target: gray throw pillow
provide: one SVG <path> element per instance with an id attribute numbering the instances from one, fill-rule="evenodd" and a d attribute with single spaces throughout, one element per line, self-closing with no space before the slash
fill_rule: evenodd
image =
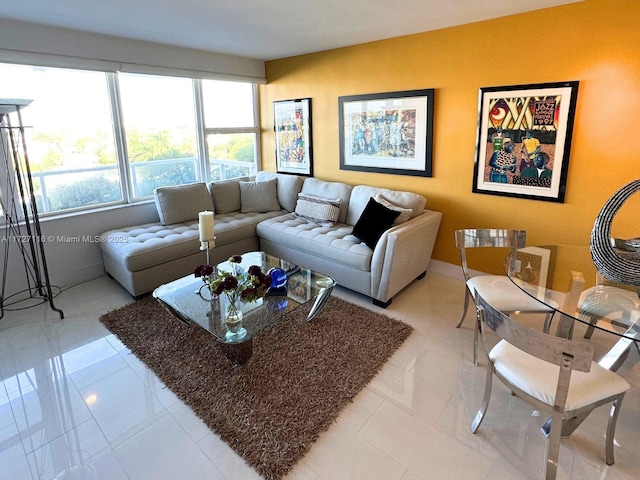
<path id="1" fill-rule="evenodd" d="M 214 211 L 214 205 L 210 194 L 205 183 L 194 183 L 184 185 L 161 187 L 155 189 L 154 196 L 157 209 L 160 220 L 163 225 L 176 224 L 198 219 L 198 215 L 200 211 Z"/>
<path id="2" fill-rule="evenodd" d="M 239 182 L 241 203 L 241 212 L 246 213 L 255 212 L 260 213 L 280 210 L 281 208 L 278 202 L 277 195 L 277 181 L 275 178 L 270 180 L 258 182 Z"/>
<path id="3" fill-rule="evenodd" d="M 241 178 L 212 182 L 210 185 L 211 194 L 215 208 L 215 212 L 221 214 L 240 211 L 241 207 L 241 203 L 239 182 L 242 181 L 249 180 L 249 177 L 241 177 Z"/>
<path id="4" fill-rule="evenodd" d="M 282 174 L 264 171 L 258 171 L 254 180 L 259 181 L 265 181 L 276 177 L 277 183 L 277 188 L 278 202 L 280 206 L 289 212 L 293 212 L 295 210 L 298 194 L 301 190 L 305 178 L 296 175 L 286 174 Z"/>

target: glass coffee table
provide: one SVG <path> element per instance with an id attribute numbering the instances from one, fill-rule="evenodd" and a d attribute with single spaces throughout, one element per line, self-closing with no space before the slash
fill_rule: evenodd
<path id="1" fill-rule="evenodd" d="M 314 301 L 306 320 L 311 321 L 320 311 L 330 296 L 336 283 L 333 278 L 293 264 L 261 252 L 250 252 L 242 255 L 241 267 L 246 271 L 251 265 L 258 265 L 265 274 L 273 267 L 282 268 L 287 274 L 287 285 L 280 289 L 271 289 L 264 298 L 242 305 L 243 316 L 241 325 L 229 325 L 226 320 L 227 300 L 225 294 L 218 297 L 212 294 L 201 278 L 190 275 L 160 286 L 153 292 L 153 296 L 176 318 L 186 323 L 195 325 L 212 334 L 224 353 L 231 361 L 241 364 L 246 362 L 253 353 L 253 338 L 265 329 L 279 321 L 286 314 L 307 303 Z M 216 266 L 217 270 L 233 271 L 231 264 L 224 262 Z"/>

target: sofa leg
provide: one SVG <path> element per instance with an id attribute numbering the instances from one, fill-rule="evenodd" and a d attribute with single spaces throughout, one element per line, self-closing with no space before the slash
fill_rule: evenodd
<path id="1" fill-rule="evenodd" d="M 381 301 L 376 299 L 373 299 L 373 303 L 374 305 L 382 308 L 386 308 L 392 303 L 392 299 L 390 299 L 386 302 Z"/>
<path id="2" fill-rule="evenodd" d="M 426 271 L 422 272 L 417 278 L 416 276 L 416 280 L 418 280 L 423 279 L 426 275 Z"/>

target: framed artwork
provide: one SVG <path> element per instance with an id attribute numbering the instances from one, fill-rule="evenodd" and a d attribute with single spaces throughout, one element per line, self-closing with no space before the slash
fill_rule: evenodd
<path id="1" fill-rule="evenodd" d="M 474 192 L 564 203 L 573 125 L 579 81 L 566 82 L 500 87 L 481 88 L 479 92 L 479 114 L 473 188 Z"/>
<path id="2" fill-rule="evenodd" d="M 544 301 L 549 280 L 549 272 L 551 256 L 551 252 L 549 249 L 531 246 L 517 249 L 514 269 L 515 277 L 537 288 L 537 297 Z"/>
<path id="3" fill-rule="evenodd" d="M 274 125 L 276 152 L 277 173 L 290 173 L 307 176 L 313 176 L 311 117 L 311 98 L 279 101 L 273 102 L 274 116 Z"/>
<path id="4" fill-rule="evenodd" d="M 311 299 L 312 295 L 312 287 L 311 283 L 312 277 L 311 271 L 304 268 L 289 276 L 287 283 L 288 296 L 292 299 L 301 304 L 302 304 Z"/>
<path id="5" fill-rule="evenodd" d="M 349 170 L 430 177 L 432 172 L 434 89 L 404 91 L 339 97 L 340 169 Z"/>

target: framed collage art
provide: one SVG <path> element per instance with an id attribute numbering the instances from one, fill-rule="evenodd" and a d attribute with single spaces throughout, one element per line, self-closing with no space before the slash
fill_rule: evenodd
<path id="1" fill-rule="evenodd" d="M 311 98 L 279 101 L 273 102 L 274 116 L 274 125 L 276 152 L 277 173 L 289 173 L 307 176 L 313 176 L 312 134 L 311 125 Z"/>
<path id="2" fill-rule="evenodd" d="M 434 89 L 404 91 L 339 97 L 340 169 L 350 170 L 430 177 L 432 173 L 433 127 L 433 109 Z"/>

